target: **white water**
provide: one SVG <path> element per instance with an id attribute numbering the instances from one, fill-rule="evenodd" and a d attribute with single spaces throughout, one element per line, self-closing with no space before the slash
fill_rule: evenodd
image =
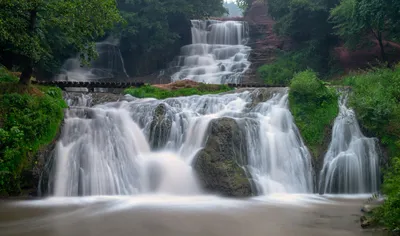
<path id="1" fill-rule="evenodd" d="M 362 193 L 373 193 L 378 190 L 379 176 L 379 158 L 377 150 L 377 140 L 373 138 L 367 138 L 362 133 L 353 110 L 346 107 L 347 95 L 343 95 L 339 102 L 339 114 L 335 121 L 332 136 L 332 141 L 326 155 L 325 155 L 323 168 L 320 175 L 320 192 L 325 193 L 343 193 L 347 194 Z"/>
<path id="2" fill-rule="evenodd" d="M 247 59 L 252 48 L 245 46 L 248 40 L 248 28 L 247 23 L 235 21 L 225 21 L 225 22 L 210 20 L 205 21 L 197 20 L 192 20 L 192 44 L 183 47 L 181 51 L 182 55 L 177 58 L 175 65 L 179 71 L 172 76 L 172 81 L 187 79 L 200 82 L 216 84 L 229 83 L 240 83 L 242 74 L 249 68 L 250 63 Z"/>
<path id="3" fill-rule="evenodd" d="M 96 50 L 98 54 L 97 59 L 90 62 L 90 67 L 82 66 L 82 64 L 79 55 L 77 57 L 68 59 L 63 65 L 61 69 L 62 73 L 55 78 L 57 80 L 79 81 L 83 81 L 114 78 L 128 78 L 125 68 L 124 61 L 121 54 L 119 47 L 119 42 L 111 38 L 101 42 L 96 43 Z"/>
<path id="4" fill-rule="evenodd" d="M 254 126 L 252 120 L 246 122 L 244 129 L 247 133 L 247 141 L 249 149 L 248 157 L 252 177 L 255 178 L 259 192 L 264 194 L 279 193 L 311 193 L 313 189 L 311 159 L 311 155 L 302 140 L 299 132 L 294 123 L 293 118 L 288 108 L 288 94 L 276 94 L 273 98 L 265 103 L 261 103 L 252 111 L 256 117 L 257 126 Z"/>
<path id="5" fill-rule="evenodd" d="M 125 101 L 105 104 L 90 108 L 84 107 L 88 103 L 85 99 L 70 99 L 76 106 L 80 103 L 82 107 L 72 107 L 67 113 L 61 139 L 57 145 L 54 196 L 125 195 L 158 193 L 156 194 L 195 195 L 202 193 L 191 165 L 197 153 L 204 146 L 208 133 L 208 128 L 211 121 L 223 117 L 229 117 L 236 120 L 246 137 L 249 146 L 248 151 L 249 166 L 247 166 L 257 185 L 260 194 L 281 193 L 312 193 L 312 186 L 310 156 L 299 135 L 287 106 L 287 92 L 285 88 L 276 92 L 271 99 L 252 108 L 250 106 L 254 95 L 247 91 L 239 94 L 211 95 L 173 98 L 162 101 L 151 99 L 129 99 Z M 159 121 L 158 125 L 167 123 L 172 127 L 165 132 L 164 138 L 153 134 L 155 125 L 153 121 L 155 111 L 162 105 L 165 109 L 164 121 Z M 160 141 L 157 149 L 153 147 L 156 140 Z M 259 93 L 258 89 L 252 93 Z"/>

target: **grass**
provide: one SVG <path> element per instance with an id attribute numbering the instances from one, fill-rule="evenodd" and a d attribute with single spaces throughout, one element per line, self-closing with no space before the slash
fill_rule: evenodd
<path id="1" fill-rule="evenodd" d="M 301 133 L 304 140 L 315 158 L 319 157 L 322 153 L 321 147 L 323 146 L 325 138 L 334 120 L 338 114 L 338 95 L 334 89 L 326 87 L 322 81 L 318 79 L 317 74 L 310 70 L 309 70 L 296 74 L 291 82 L 290 87 L 289 99 L 290 109 L 294 117 L 296 123 Z"/>
<path id="2" fill-rule="evenodd" d="M 21 176 L 24 171 L 32 171 L 33 165 L 37 164 L 34 158 L 37 152 L 44 146 L 52 142 L 56 136 L 63 118 L 63 110 L 66 106 L 60 89 L 51 87 L 31 86 L 18 85 L 18 77 L 2 68 L 0 71 L 0 195 L 19 195 L 24 184 L 25 179 Z"/>
<path id="3" fill-rule="evenodd" d="M 211 85 L 199 83 L 196 87 L 179 87 L 171 89 L 161 88 L 149 85 L 145 85 L 141 87 L 137 88 L 129 88 L 124 91 L 125 94 L 129 94 L 135 97 L 140 98 L 149 98 L 164 99 L 174 97 L 186 96 L 199 95 L 212 94 L 216 94 L 233 90 L 233 89 L 226 85 Z"/>

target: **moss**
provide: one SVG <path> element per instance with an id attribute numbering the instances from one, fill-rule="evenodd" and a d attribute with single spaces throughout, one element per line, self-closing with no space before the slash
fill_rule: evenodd
<path id="1" fill-rule="evenodd" d="M 310 149 L 314 157 L 318 157 L 322 155 L 321 147 L 325 146 L 324 141 L 329 133 L 334 120 L 337 115 L 339 110 L 338 105 L 338 96 L 335 89 L 326 87 L 322 81 L 318 79 L 316 73 L 310 70 L 309 70 L 296 74 L 291 83 L 289 96 L 290 108 L 295 120 L 305 142 Z"/>
<path id="2" fill-rule="evenodd" d="M 5 79 L 4 73 L 0 73 L 0 159 L 0 195 L 18 195 L 21 191 L 21 187 L 24 187 L 26 179 L 22 176 L 24 172 L 30 172 L 37 163 L 34 159 L 36 153 L 44 146 L 52 142 L 56 136 L 63 118 L 63 110 L 66 106 L 60 89 L 49 87 L 23 86 L 13 81 L 19 81 L 15 76 L 13 80 Z"/>
<path id="3" fill-rule="evenodd" d="M 172 97 L 189 96 L 195 95 L 216 94 L 229 91 L 233 89 L 226 85 L 209 85 L 200 83 L 195 87 L 186 87 L 170 89 L 155 87 L 156 86 L 147 85 L 137 88 L 129 88 L 124 91 L 125 94 L 129 94 L 135 97 L 140 98 L 149 98 L 164 99 Z"/>

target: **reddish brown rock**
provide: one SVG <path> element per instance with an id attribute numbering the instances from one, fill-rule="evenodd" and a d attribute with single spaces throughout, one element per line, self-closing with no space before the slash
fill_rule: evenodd
<path id="1" fill-rule="evenodd" d="M 254 1 L 249 9 L 246 11 L 244 19 L 249 23 L 250 37 L 249 45 L 252 49 L 249 59 L 252 64 L 250 68 L 247 72 L 243 80 L 244 83 L 263 83 L 262 79 L 257 74 L 257 70 L 261 65 L 272 63 L 276 58 L 276 54 L 278 50 L 288 50 L 290 47 L 290 40 L 280 38 L 274 33 L 273 29 L 275 22 L 268 13 L 268 7 L 267 3 L 260 1 Z"/>

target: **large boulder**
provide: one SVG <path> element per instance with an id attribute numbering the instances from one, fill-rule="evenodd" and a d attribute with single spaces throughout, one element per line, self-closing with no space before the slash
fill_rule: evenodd
<path id="1" fill-rule="evenodd" d="M 247 161 L 247 154 L 245 138 L 238 125 L 234 119 L 226 118 L 221 118 L 211 122 L 209 130 L 209 135 L 205 147 L 198 155 L 195 161 L 194 166 L 202 186 L 206 191 L 228 197 L 248 197 L 253 195 L 251 182 L 247 176 L 245 169 L 241 166 L 245 166 Z"/>
<path id="2" fill-rule="evenodd" d="M 154 112 L 153 119 L 150 125 L 150 134 L 149 138 L 152 149 L 153 148 L 157 150 L 165 146 L 168 140 L 171 130 L 172 125 L 172 121 L 170 117 L 168 116 L 167 115 L 167 108 L 165 104 L 162 104 L 158 105 Z"/>

